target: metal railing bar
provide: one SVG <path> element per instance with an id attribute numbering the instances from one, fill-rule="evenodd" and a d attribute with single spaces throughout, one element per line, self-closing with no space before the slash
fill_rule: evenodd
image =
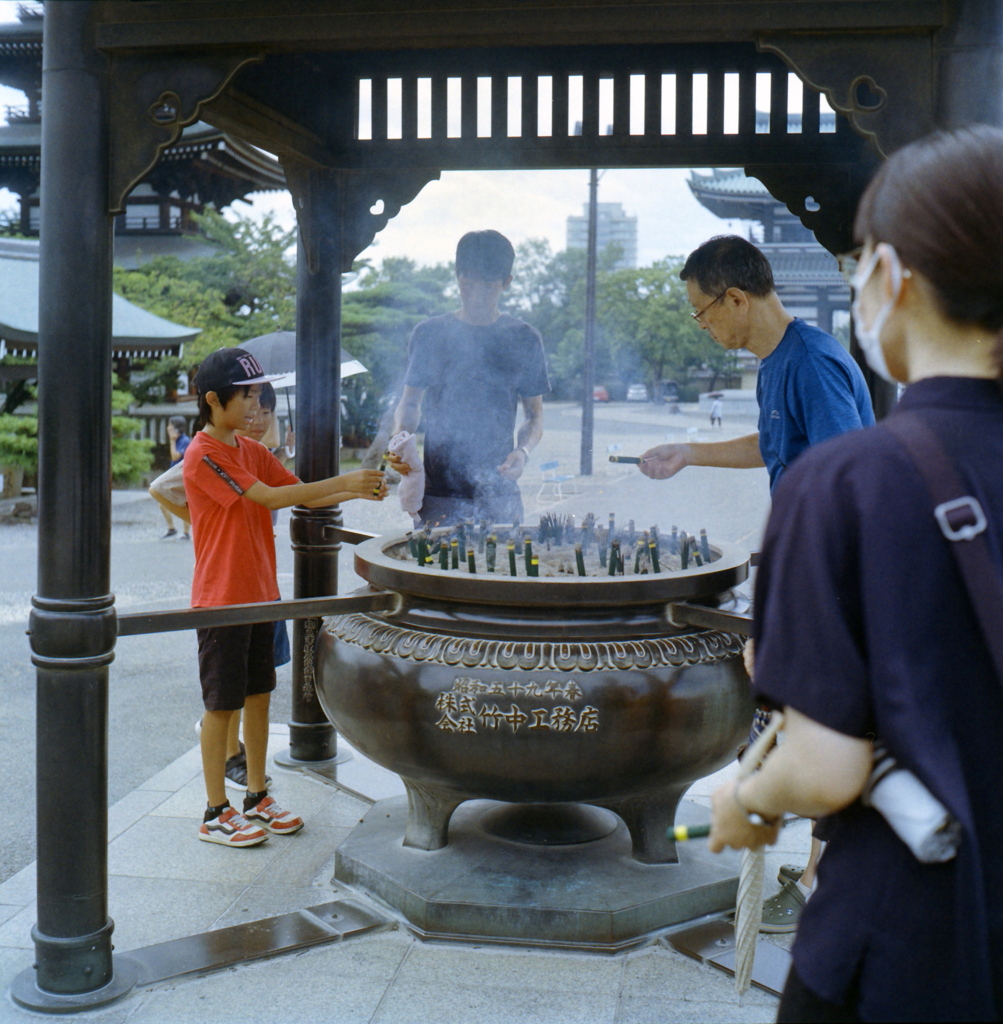
<path id="1" fill-rule="evenodd" d="M 714 629 L 746 636 L 752 635 L 752 617 L 731 612 L 726 612 L 700 605 L 677 602 L 666 606 L 665 615 L 669 625 L 680 627 L 688 625 Z"/>
<path id="2" fill-rule="evenodd" d="M 381 535 L 348 529 L 343 526 L 327 525 L 324 529 L 329 538 L 335 541 L 355 545 L 375 538 Z"/>
<path id="3" fill-rule="evenodd" d="M 134 613 L 117 616 L 117 630 L 119 637 L 217 626 L 240 625 L 287 620 L 307 619 L 333 615 L 378 611 L 396 612 L 401 607 L 402 597 L 394 591 L 379 591 L 369 594 L 336 596 L 203 608 L 193 608 Z"/>

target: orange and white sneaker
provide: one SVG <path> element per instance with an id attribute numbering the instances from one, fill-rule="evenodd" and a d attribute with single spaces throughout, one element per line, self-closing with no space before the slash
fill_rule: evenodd
<path id="1" fill-rule="evenodd" d="M 269 839 L 268 832 L 256 825 L 252 825 L 247 819 L 232 807 L 228 807 L 217 817 L 204 822 L 199 829 L 199 840 L 235 847 L 247 847 L 257 845 Z"/>
<path id="2" fill-rule="evenodd" d="M 259 826 L 275 834 L 289 835 L 299 831 L 304 825 L 302 819 L 283 809 L 271 797 L 266 795 L 252 808 L 244 809 L 244 816 L 250 824 Z"/>

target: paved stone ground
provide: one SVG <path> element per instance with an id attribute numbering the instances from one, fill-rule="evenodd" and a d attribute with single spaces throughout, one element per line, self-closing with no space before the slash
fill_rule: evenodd
<path id="1" fill-rule="evenodd" d="M 410 1022 L 545 1022 L 768 1021 L 775 1016 L 776 999 L 754 989 L 739 1006 L 729 977 L 677 954 L 662 942 L 616 957 L 418 942 L 398 926 L 341 943 L 216 974 L 143 989 L 119 1005 L 85 1015 L 101 1021 Z M 194 840 L 204 798 L 192 725 L 201 713 L 193 636 L 162 634 L 120 640 L 110 678 L 110 901 L 119 951 L 321 903 L 338 891 L 331 881 L 334 850 L 369 805 L 343 792 L 293 773 L 272 769 L 278 798 L 302 811 L 309 825 L 297 838 L 274 837 L 264 846 L 238 854 Z M 666 482 L 648 481 L 633 468 L 608 464 L 607 445 L 633 455 L 661 441 L 734 436 L 756 429 L 751 417 L 712 434 L 695 408 L 674 416 L 652 405 L 597 407 L 595 474 L 576 483 L 561 499 L 540 485 L 539 462 L 557 458 L 562 472 L 577 473 L 579 409 L 568 403 L 547 405 L 547 433 L 522 482 L 528 521 L 543 508 L 580 515 L 590 511 L 665 529 L 672 525 L 756 549 L 769 504 L 765 470 L 730 471 L 693 468 Z M 33 590 L 38 535 L 33 525 L 0 526 L 0 767 L 8 792 L 18 794 L 17 812 L 0 838 L 0 989 L 31 962 L 30 926 L 34 923 L 34 780 L 33 677 L 24 630 Z M 186 605 L 192 560 L 190 545 L 158 539 L 164 527 L 155 504 L 141 492 L 114 493 L 113 586 L 121 612 Z M 409 521 L 392 498 L 381 505 L 360 501 L 344 507 L 346 525 L 381 534 L 406 529 Z M 342 769 L 346 784 L 377 799 L 394 791 L 400 780 L 358 758 Z M 768 879 L 786 861 L 803 861 L 809 844 L 806 822 L 790 825 L 768 859 Z M 289 667 L 280 671 L 272 718 L 280 724 L 289 706 Z M 291 592 L 291 552 L 278 543 L 280 584 L 285 597 Z M 358 586 L 348 549 L 342 553 L 342 592 Z M 31 1017 L 0 995 L 0 1022 Z M 706 802 L 716 776 L 694 785 L 689 797 Z M 272 726 L 276 749 L 288 744 L 283 725 Z M 286 537 L 287 512 L 277 531 Z"/>

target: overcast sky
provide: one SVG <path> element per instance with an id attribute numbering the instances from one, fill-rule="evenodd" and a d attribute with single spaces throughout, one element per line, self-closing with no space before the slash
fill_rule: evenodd
<path id="1" fill-rule="evenodd" d="M 515 245 L 528 238 L 546 238 L 555 252 L 565 248 L 566 217 L 580 214 L 589 194 L 587 170 L 444 172 L 440 181 L 429 183 L 376 238 L 376 244 L 364 254 L 378 261 L 388 255 L 409 257 L 423 264 L 452 260 L 457 238 L 468 230 L 493 228 L 507 235 Z M 667 255 L 684 255 L 712 235 L 741 228 L 740 224 L 720 220 L 697 203 L 686 184 L 690 171 L 679 169 L 611 170 L 604 173 L 599 186 L 599 202 L 621 202 L 626 213 L 638 217 L 638 260 L 641 266 Z M 238 202 L 231 209 L 236 213 L 260 217 L 272 212 L 282 224 L 293 225 L 294 215 L 289 193 L 254 193 L 250 205 Z M 0 86 L 0 104 L 22 105 L 26 101 L 22 92 Z M 16 20 L 16 3 L 0 0 L 0 22 Z M 15 207 L 18 198 L 0 189 L 0 209 Z"/>

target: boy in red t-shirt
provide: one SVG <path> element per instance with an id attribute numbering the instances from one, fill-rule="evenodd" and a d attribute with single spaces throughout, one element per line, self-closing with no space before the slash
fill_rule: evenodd
<path id="1" fill-rule="evenodd" d="M 321 507 L 360 497 L 381 500 L 387 491 L 382 472 L 363 470 L 304 485 L 261 444 L 235 434 L 254 418 L 262 383 L 270 380 L 254 356 L 238 348 L 217 350 L 203 361 L 195 378 L 202 424 L 184 456 L 184 482 L 192 524 L 195 555 L 192 607 L 207 607 L 279 600 L 271 510 L 298 505 Z M 230 846 L 251 846 L 267 840 L 268 833 L 291 834 L 303 828 L 302 820 L 282 808 L 268 795 L 265 774 L 270 693 L 275 687 L 272 622 L 197 629 L 200 673 L 205 711 L 200 735 L 207 804 L 199 839 Z M 232 713 L 243 708 L 248 784 L 242 815 L 229 805 L 224 791 L 227 731 Z"/>

